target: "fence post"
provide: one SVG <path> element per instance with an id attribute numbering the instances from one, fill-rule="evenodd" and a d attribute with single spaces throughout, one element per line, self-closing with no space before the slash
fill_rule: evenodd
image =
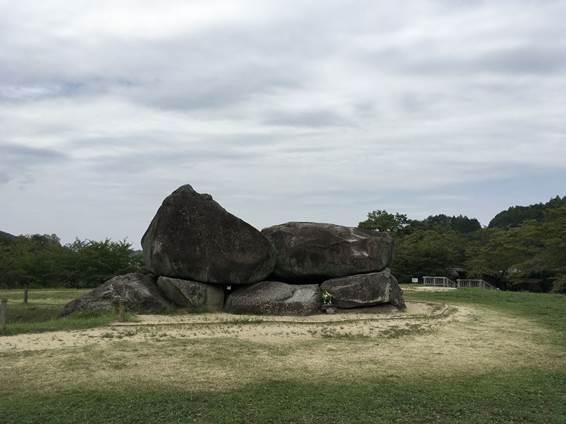
<path id="1" fill-rule="evenodd" d="M 125 322 L 125 303 L 124 299 L 120 299 L 118 303 L 118 321 L 123 322 Z"/>
<path id="2" fill-rule="evenodd" d="M 0 333 L 4 333 L 6 328 L 7 312 L 7 299 L 0 299 Z"/>
<path id="3" fill-rule="evenodd" d="M 26 286 L 24 288 L 24 304 L 28 304 L 29 294 L 29 288 L 30 287 Z"/>

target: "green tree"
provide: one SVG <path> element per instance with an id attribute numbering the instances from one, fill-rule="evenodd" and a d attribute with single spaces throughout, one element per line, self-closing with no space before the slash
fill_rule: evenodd
<path id="1" fill-rule="evenodd" d="M 18 236 L 9 243 L 0 246 L 0 285 L 14 287 L 28 287 L 34 285 L 49 285 L 57 281 L 58 266 L 57 259 L 64 249 L 61 245 L 56 235 L 37 235 Z"/>
<path id="2" fill-rule="evenodd" d="M 77 240 L 69 245 L 62 246 L 55 235 L 31 235 L 17 237 L 9 242 L 0 244 L 0 287 L 23 287 L 27 286 L 46 287 L 55 286 L 78 287 L 95 287 L 113 276 L 133 271 L 138 270 L 142 263 L 141 253 L 133 250 L 130 243 L 124 241 L 114 242 L 108 239 L 104 241 Z"/>
<path id="3" fill-rule="evenodd" d="M 459 233 L 466 234 L 481 230 L 481 225 L 477 219 L 461 215 L 455 216 L 449 216 L 442 214 L 431 216 L 420 222 L 414 222 L 413 225 L 426 228 L 435 229 L 439 231 L 454 231 Z"/>
<path id="4" fill-rule="evenodd" d="M 541 222 L 545 220 L 547 210 L 552 209 L 566 207 L 566 196 L 564 197 L 556 196 L 543 205 L 543 203 L 539 203 L 527 206 L 513 206 L 497 214 L 490 222 L 488 226 L 491 228 L 506 228 L 514 226 L 518 226 L 528 221 L 533 221 Z"/>
<path id="5" fill-rule="evenodd" d="M 366 220 L 359 223 L 357 228 L 372 230 L 385 231 L 395 233 L 401 233 L 410 223 L 406 215 L 397 213 L 393 214 L 389 213 L 385 210 L 374 210 L 376 211 L 369 212 Z"/>
<path id="6" fill-rule="evenodd" d="M 423 220 L 411 220 L 399 213 L 393 214 L 380 210 L 369 212 L 367 220 L 360 223 L 359 227 L 392 232 L 396 245 L 392 269 L 403 282 L 411 277 L 429 274 L 447 275 L 449 268 L 464 268 L 468 276 L 484 278 L 500 287 L 516 290 L 565 291 L 566 279 L 566 197 L 557 196 L 547 202 L 529 206 L 512 207 L 496 216 L 488 228 L 482 228 L 476 219 L 460 215 L 456 216 L 438 215 L 430 216 Z"/>
<path id="7" fill-rule="evenodd" d="M 74 287 L 93 287 L 100 284 L 113 276 L 133 271 L 137 269 L 141 266 L 141 258 L 139 254 L 133 250 L 131 244 L 125 240 L 117 242 L 114 242 L 109 239 L 102 241 L 83 240 L 78 240 L 67 246 L 71 254 L 67 257 L 73 262 L 68 264 L 64 268 L 70 271 L 69 280 Z"/>
<path id="8" fill-rule="evenodd" d="M 420 277 L 424 275 L 446 275 L 448 268 L 462 265 L 465 260 L 465 243 L 462 235 L 452 231 L 446 232 L 441 232 L 429 229 L 419 229 L 403 237 L 398 237 L 396 241 L 394 259 L 392 265 L 392 272 L 402 281 L 406 281 L 413 277 Z"/>

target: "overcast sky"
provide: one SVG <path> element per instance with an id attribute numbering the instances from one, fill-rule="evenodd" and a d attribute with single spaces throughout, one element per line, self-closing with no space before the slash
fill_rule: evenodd
<path id="1" fill-rule="evenodd" d="M 433 213 L 468 214 L 487 224 L 494 214 L 511 205 L 539 202 L 566 191 L 566 1 L 525 0 L 307 1 L 115 1 L 54 1 L 0 0 L 0 230 L 15 233 L 57 233 L 66 243 L 76 238 L 127 238 L 136 245 L 164 197 L 180 185 L 190 183 L 197 191 L 211 193 L 225 208 L 259 228 L 293 219 L 356 225 L 372 209 L 387 209 L 421 219 Z"/>

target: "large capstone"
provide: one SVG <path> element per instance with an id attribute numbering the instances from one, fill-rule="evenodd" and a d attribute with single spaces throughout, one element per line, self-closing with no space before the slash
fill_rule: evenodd
<path id="1" fill-rule="evenodd" d="M 303 315 L 316 314 L 320 309 L 321 301 L 319 285 L 314 284 L 304 285 L 288 284 L 280 282 L 270 281 L 263 281 L 247 287 L 239 288 L 228 296 L 225 308 L 226 312 L 238 314 L 258 314 L 281 315 Z"/>
<path id="2" fill-rule="evenodd" d="M 164 200 L 143 237 L 142 242 L 145 263 L 149 270 L 158 275 L 204 282 L 227 284 L 247 284 L 264 280 L 273 270 L 275 261 L 273 248 L 267 239 L 255 228 L 225 210 L 207 194 L 198 194 L 190 185 L 183 185 Z"/>
<path id="3" fill-rule="evenodd" d="M 222 310 L 224 303 L 224 288 L 221 286 L 186 280 L 176 279 L 168 277 L 159 277 L 157 281 L 157 287 L 161 290 L 165 297 L 176 305 L 198 311 L 209 311 Z"/>
<path id="4" fill-rule="evenodd" d="M 332 303 L 339 308 L 347 308 L 364 307 L 387 303 L 391 304 L 400 309 L 404 309 L 405 305 L 400 287 L 396 279 L 391 273 L 388 268 L 380 272 L 356 275 L 330 279 L 321 284 L 321 289 L 323 293 L 326 291 L 332 295 Z"/>
<path id="5" fill-rule="evenodd" d="M 137 273 L 131 273 L 112 278 L 96 288 L 77 299 L 66 304 L 63 309 L 61 315 L 65 316 L 75 312 L 84 311 L 112 311 L 118 302 L 124 302 L 128 311 L 145 313 L 148 312 L 162 312 L 171 309 L 172 305 L 162 296 L 155 283 L 155 277 L 147 274 Z"/>
<path id="6" fill-rule="evenodd" d="M 291 222 L 267 228 L 261 231 L 274 245 L 276 252 L 276 264 L 274 275 L 286 281 L 304 281 L 308 278 L 312 281 L 322 281 L 328 278 L 371 272 L 381 271 L 391 264 L 393 249 L 392 237 L 387 233 L 365 230 L 331 224 L 303 222 Z"/>

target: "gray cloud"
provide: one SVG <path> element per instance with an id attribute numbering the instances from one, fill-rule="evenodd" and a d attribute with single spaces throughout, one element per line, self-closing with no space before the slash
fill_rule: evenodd
<path id="1" fill-rule="evenodd" d="M 9 182 L 11 179 L 8 175 L 2 172 L 0 172 L 0 185 Z"/>
<path id="2" fill-rule="evenodd" d="M 2 164 L 5 166 L 30 166 L 38 164 L 43 164 L 51 162 L 57 162 L 66 159 L 66 155 L 54 149 L 30 147 L 16 144 L 2 143 L 0 146 L 0 155 L 2 158 Z"/>
<path id="3" fill-rule="evenodd" d="M 331 110 L 306 110 L 304 111 L 277 111 L 269 112 L 264 114 L 263 123 L 270 125 L 282 126 L 301 127 L 322 127 L 351 125 L 351 122 L 346 118 Z"/>
<path id="4" fill-rule="evenodd" d="M 441 52 L 435 51 L 435 45 L 423 45 L 418 48 L 405 50 L 389 49 L 369 54 L 372 61 L 377 67 L 399 72 L 429 74 L 460 74 L 469 75 L 480 72 L 490 72 L 505 75 L 524 74 L 528 75 L 549 74 L 555 74 L 566 70 L 566 44 L 552 46 L 530 44 L 517 47 L 501 48 L 486 52 L 470 53 L 459 51 L 455 56 L 453 52 Z"/>
<path id="5" fill-rule="evenodd" d="M 554 73 L 566 70 L 566 43 L 563 45 L 550 46 L 532 45 L 527 45 L 488 53 L 479 58 L 479 67 L 500 72 L 510 73 L 529 74 Z"/>
<path id="6" fill-rule="evenodd" d="M 6 143 L 0 143 L 0 184 L 6 184 L 11 181 L 17 180 L 22 184 L 29 184 L 33 182 L 33 178 L 27 173 L 35 171 L 35 169 L 61 163 L 68 159 L 66 155 L 54 149 L 29 147 L 16 144 Z"/>
<path id="7" fill-rule="evenodd" d="M 99 2 L 51 0 L 43 3 L 24 0 L 0 5 L 0 194 L 14 201 L 0 208 L 0 220 L 12 232 L 58 232 L 66 241 L 75 237 L 138 239 L 164 195 L 185 182 L 213 195 L 226 207 L 259 227 L 296 218 L 356 224 L 369 209 L 386 208 L 421 216 L 429 213 L 471 211 L 485 219 L 512 198 L 488 193 L 488 187 L 513 187 L 505 181 L 520 182 L 552 169 L 555 175 L 565 174 L 566 132 L 565 122 L 566 58 L 565 2 L 501 0 L 497 2 L 432 0 L 398 2 L 361 0 L 257 2 L 251 0 L 199 2 L 172 1 L 166 6 L 153 2 Z M 556 195 L 556 185 L 526 185 L 526 192 L 516 191 L 516 203 Z M 35 202 L 43 204 L 41 217 L 33 212 Z"/>

